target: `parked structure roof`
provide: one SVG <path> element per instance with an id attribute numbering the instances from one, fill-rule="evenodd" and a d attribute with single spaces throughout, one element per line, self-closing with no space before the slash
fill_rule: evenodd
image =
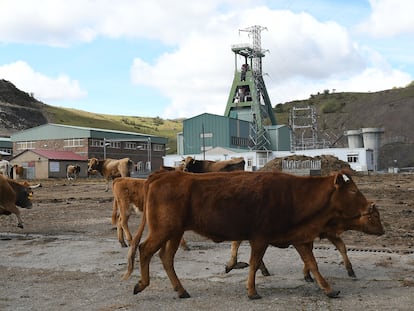
<path id="1" fill-rule="evenodd" d="M 27 152 L 29 151 L 48 159 L 51 160 L 60 160 L 79 161 L 84 161 L 88 160 L 87 158 L 80 155 L 71 151 L 57 151 L 53 150 L 35 149 L 31 149 L 24 151 Z"/>

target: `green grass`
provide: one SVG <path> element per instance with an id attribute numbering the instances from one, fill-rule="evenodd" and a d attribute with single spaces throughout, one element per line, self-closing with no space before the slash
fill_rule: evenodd
<path id="1" fill-rule="evenodd" d="M 120 116 L 116 115 L 97 114 L 74 109 L 47 106 L 45 113 L 51 123 L 106 129 L 134 132 L 137 133 L 154 135 L 168 138 L 167 151 L 168 154 L 174 154 L 177 150 L 177 143 L 176 134 L 182 131 L 182 120 L 167 120 L 157 117 L 153 118 L 149 117 Z"/>

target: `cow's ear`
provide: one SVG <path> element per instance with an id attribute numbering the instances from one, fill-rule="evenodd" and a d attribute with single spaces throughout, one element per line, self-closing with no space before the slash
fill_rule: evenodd
<path id="1" fill-rule="evenodd" d="M 335 187 L 340 187 L 350 181 L 350 178 L 345 174 L 337 173 L 339 174 L 335 174 L 335 176 L 334 183 Z"/>

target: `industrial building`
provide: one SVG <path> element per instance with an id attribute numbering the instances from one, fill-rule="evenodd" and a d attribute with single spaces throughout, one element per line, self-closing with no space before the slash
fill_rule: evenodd
<path id="1" fill-rule="evenodd" d="M 59 124 L 47 124 L 28 129 L 12 135 L 10 139 L 13 145 L 13 157 L 10 161 L 25 168 L 26 177 L 34 178 L 57 177 L 66 177 L 66 171 L 60 168 L 71 162 L 83 161 L 86 163 L 88 158 L 95 157 L 99 159 L 108 158 L 118 159 L 128 157 L 137 165 L 138 172 L 148 174 L 153 168 L 157 169 L 162 165 L 167 143 L 167 138 L 131 132 L 63 125 Z M 42 163 L 49 163 L 49 168 L 46 173 Z M 34 171 L 36 167 L 40 169 Z"/>

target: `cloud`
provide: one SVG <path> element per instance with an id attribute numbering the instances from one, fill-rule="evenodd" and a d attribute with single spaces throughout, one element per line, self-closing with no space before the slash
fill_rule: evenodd
<path id="1" fill-rule="evenodd" d="M 1 66 L 0 67 L 0 78 L 11 81 L 16 87 L 26 92 L 31 93 L 39 100 L 46 102 L 70 99 L 77 99 L 87 96 L 86 92 L 80 88 L 78 81 L 72 80 L 67 75 L 61 75 L 55 78 L 51 78 L 33 70 L 25 61 L 18 61 L 13 63 Z"/>
<path id="2" fill-rule="evenodd" d="M 414 34 L 414 20 L 412 15 L 414 11 L 414 2 L 411 0 L 401 0 L 397 1 L 393 0 L 369 0 L 372 10 L 372 12 L 368 20 L 358 25 L 357 29 L 362 32 L 367 33 L 375 37 L 389 37 L 402 34 Z"/>
<path id="3" fill-rule="evenodd" d="M 202 25 L 218 10 L 226 10 L 235 5 L 242 7 L 244 2 L 250 2 L 245 0 L 239 1 L 232 0 L 188 1 L 172 1 L 158 0 L 146 1 L 126 0 L 114 2 L 110 0 L 91 1 L 77 0 L 68 1 L 64 0 L 44 1 L 18 0 L 20 1 L 8 1 L 6 10 L 0 10 L 0 41 L 16 43 L 34 43 L 55 46 L 67 46 L 81 42 L 90 42 L 100 36 L 112 38 L 142 38 L 158 40 L 168 45 L 174 45 L 184 40 L 190 31 Z"/>
<path id="4" fill-rule="evenodd" d="M 305 98 L 320 91 L 334 88 L 339 91 L 372 91 L 406 85 L 413 79 L 409 74 L 392 67 L 387 59 L 354 39 L 348 29 L 333 21 L 322 21 L 303 11 L 273 10 L 259 4 L 267 1 L 235 0 L 185 1 L 167 1 L 161 0 L 145 1 L 125 0 L 115 3 L 111 0 L 89 1 L 79 0 L 67 1 L 63 0 L 41 1 L 20 0 L 7 2 L 7 10 L 0 10 L 0 42 L 8 44 L 17 43 L 67 47 L 91 44 L 98 38 L 125 39 L 141 44 L 141 39 L 148 39 L 168 47 L 168 52 L 145 58 L 146 53 L 138 54 L 131 60 L 130 77 L 133 84 L 154 90 L 168 102 L 162 116 L 166 118 L 188 117 L 205 112 L 223 114 L 232 82 L 234 69 L 234 55 L 231 51 L 231 44 L 251 41 L 246 32 L 237 31 L 253 25 L 262 25 L 268 29 L 261 32 L 262 48 L 269 50 L 263 60 L 263 70 L 266 84 L 274 105 L 281 102 Z M 19 87 L 45 100 L 74 99 L 86 96 L 78 81 L 65 75 L 52 78 L 34 70 L 26 63 L 22 61 L 0 67 L 1 76 L 6 71 L 9 79 Z M 371 0 L 372 13 L 367 22 L 358 26 L 360 30 L 376 35 L 382 34 L 388 36 L 412 32 L 414 28 L 413 23 L 407 16 L 412 11 L 413 1 L 398 2 L 387 0 Z"/>
<path id="5" fill-rule="evenodd" d="M 238 37 L 236 29 L 244 29 L 249 26 L 259 24 L 266 25 L 267 30 L 261 31 L 262 49 L 270 49 L 263 60 L 263 71 L 266 83 L 273 105 L 291 100 L 309 98 L 310 94 L 332 88 L 342 91 L 372 91 L 409 84 L 410 76 L 400 71 L 392 69 L 380 55 L 360 46 L 353 41 L 346 29 L 333 22 L 320 22 L 308 14 L 304 13 L 295 14 L 289 11 L 280 11 L 270 10 L 264 7 L 256 8 L 216 17 L 216 22 L 207 23 L 203 29 L 197 29 L 172 52 L 163 54 L 153 63 L 149 63 L 138 57 L 134 61 L 130 71 L 133 84 L 149 86 L 161 93 L 171 101 L 164 111 L 163 118 L 188 117 L 205 112 L 223 114 L 225 109 L 233 77 L 234 67 L 234 55 L 230 49 L 231 43 L 252 42 L 247 33 L 242 31 Z"/>

